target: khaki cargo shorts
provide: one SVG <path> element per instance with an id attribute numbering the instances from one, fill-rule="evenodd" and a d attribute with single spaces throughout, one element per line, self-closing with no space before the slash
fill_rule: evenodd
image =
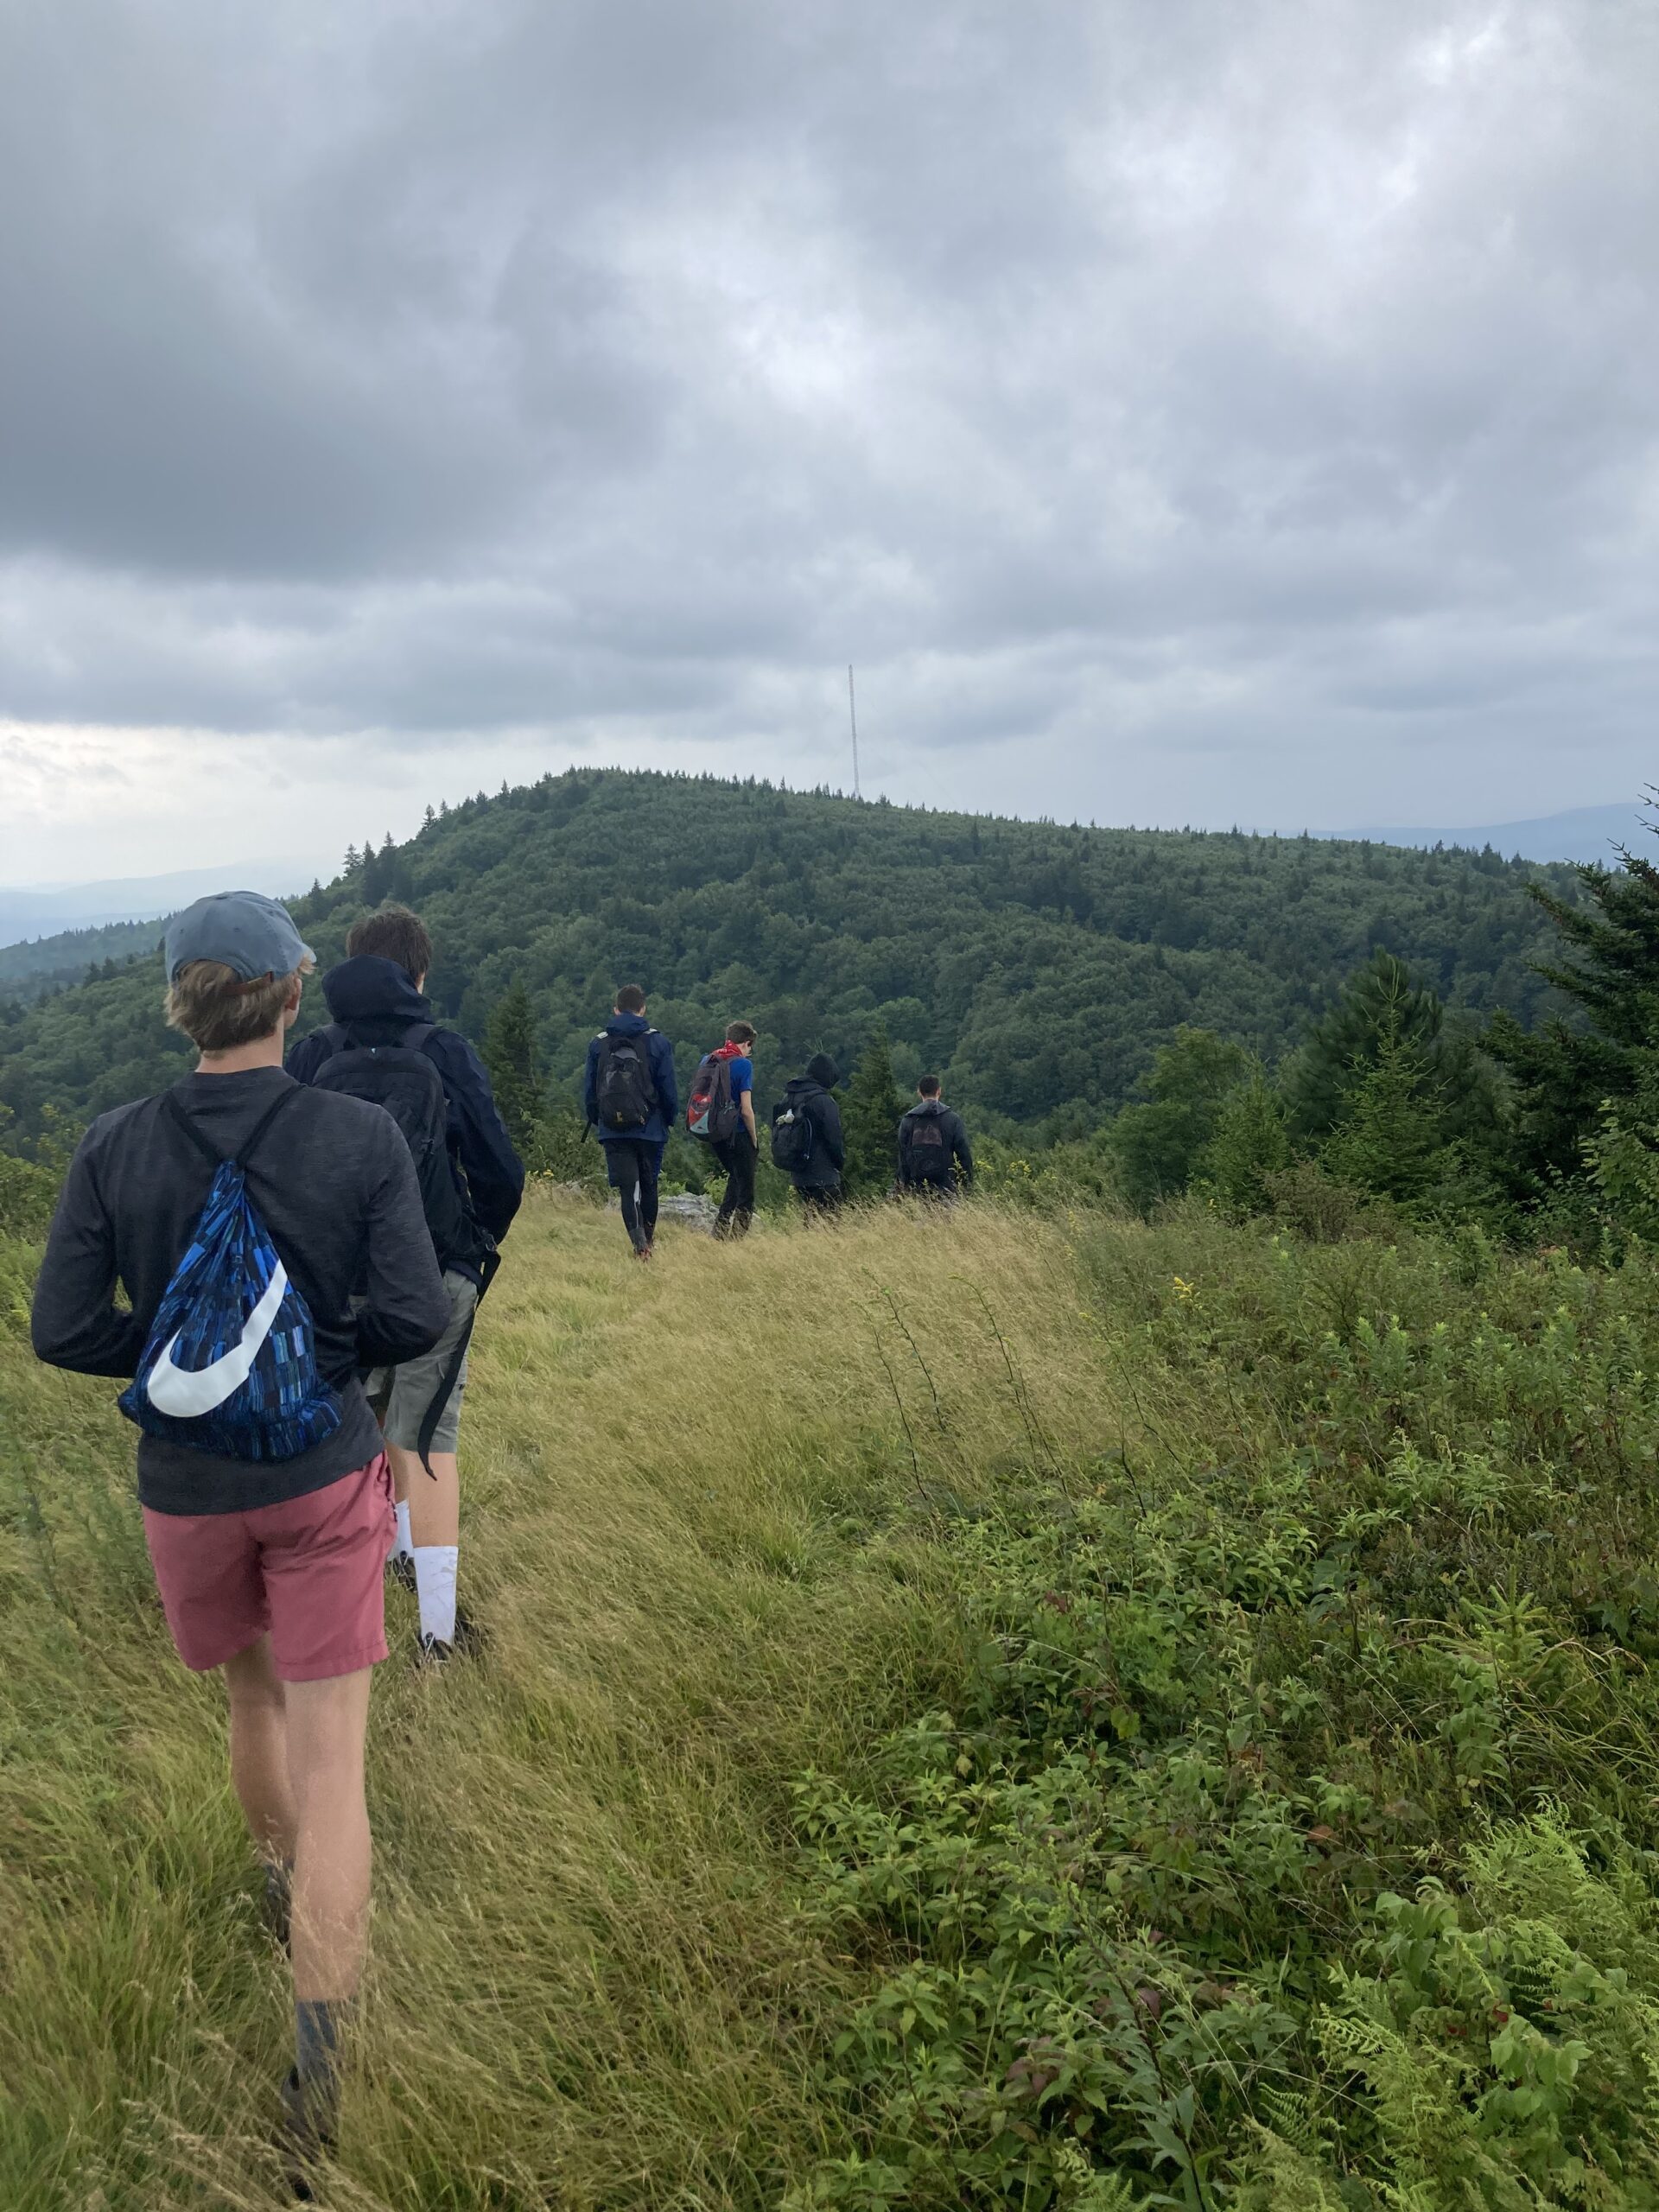
<path id="1" fill-rule="evenodd" d="M 380 1420 L 386 1442 L 411 1452 L 418 1448 L 422 1425 L 456 1348 L 474 1314 L 478 1299 L 478 1287 L 467 1275 L 446 1269 L 442 1281 L 451 1306 L 451 1319 L 435 1347 L 409 1362 L 372 1370 L 364 1387 Z M 454 1453 L 457 1448 L 461 1401 L 467 1379 L 466 1359 L 429 1447 L 434 1452 Z"/>

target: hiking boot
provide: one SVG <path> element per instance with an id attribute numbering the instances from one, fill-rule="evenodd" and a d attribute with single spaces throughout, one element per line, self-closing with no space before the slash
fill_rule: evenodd
<path id="1" fill-rule="evenodd" d="M 401 1586 L 408 1593 L 416 1594 L 417 1589 L 416 1571 L 413 1559 L 408 1554 L 389 1554 L 385 1570 L 388 1579 Z"/>
<path id="2" fill-rule="evenodd" d="M 426 1634 L 419 1637 L 416 1651 L 416 1666 L 423 1669 L 443 1667 L 456 1657 L 477 1657 L 488 1643 L 486 1631 L 458 1606 L 453 1638 L 446 1641 Z"/>
<path id="3" fill-rule="evenodd" d="M 634 1247 L 633 1257 L 641 1262 L 649 1262 L 652 1256 L 652 1248 L 650 1243 Z"/>
<path id="4" fill-rule="evenodd" d="M 334 2081 L 302 2082 L 296 2069 L 291 2069 L 282 2088 L 283 2112 L 279 2135 L 279 2150 L 284 2177 L 296 2202 L 308 2203 L 316 2201 L 313 2183 L 315 2169 L 334 2152 L 337 2088 Z"/>

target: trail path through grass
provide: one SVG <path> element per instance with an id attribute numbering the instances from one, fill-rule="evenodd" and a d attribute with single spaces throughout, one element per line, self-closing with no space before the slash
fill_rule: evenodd
<path id="1" fill-rule="evenodd" d="M 412 1669 L 413 1605 L 389 1591 L 395 1653 L 376 1684 L 371 1796 L 378 1850 L 372 1974 L 336 2187 L 340 2208 L 762 2207 L 836 2143 L 809 2070 L 846 1963 L 804 1935 L 794 1913 L 789 1783 L 810 1764 L 855 1772 L 864 1747 L 925 1694 L 957 1637 L 955 1609 L 913 1517 L 956 1506 L 1001 1469 L 1099 1436 L 1101 1382 L 1080 1365 L 1075 1276 L 1060 1230 L 987 1212 L 943 1222 L 881 1213 L 828 1235 L 762 1226 L 738 1248 L 667 1227 L 652 1267 L 632 1263 L 615 1217 L 543 1194 L 528 1207 L 481 1323 L 463 1434 L 463 1595 L 488 1627 L 488 1652 L 435 1677 Z M 256 1876 L 224 1778 L 222 1693 L 178 1668 L 154 1600 L 113 1390 L 37 1370 L 13 1322 L 0 1345 L 0 2191 L 7 2212 L 130 2212 L 278 2204 L 267 2146 L 289 2031 L 281 1964 L 258 1926 Z"/>

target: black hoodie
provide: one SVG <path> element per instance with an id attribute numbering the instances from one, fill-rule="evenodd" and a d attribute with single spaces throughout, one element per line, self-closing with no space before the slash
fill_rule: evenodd
<path id="1" fill-rule="evenodd" d="M 791 1171 L 791 1181 L 797 1189 L 833 1189 L 839 1186 L 844 1158 L 844 1145 L 839 1107 L 830 1093 L 830 1087 L 839 1081 L 839 1071 L 829 1055 L 820 1054 L 809 1062 L 805 1076 L 791 1080 L 786 1086 L 787 1103 L 803 1111 L 814 1128 L 812 1157 L 804 1167 Z"/>
<path id="2" fill-rule="evenodd" d="M 456 1032 L 439 1027 L 425 1047 L 441 1077 L 448 1103 L 448 1144 L 459 1185 L 473 1217 L 497 1243 L 505 1236 L 523 1198 L 524 1170 L 494 1103 L 487 1073 L 469 1042 Z M 323 994 L 331 1015 L 364 1045 L 394 1045 L 413 1023 L 433 1022 L 432 1007 L 400 963 L 376 956 L 357 956 L 333 968 L 322 980 Z M 290 1048 L 287 1070 L 300 1083 L 312 1084 L 333 1050 L 325 1032 L 316 1032 Z"/>
<path id="3" fill-rule="evenodd" d="M 923 1099 L 901 1118 L 899 1133 L 899 1169 L 900 1184 L 909 1188 L 925 1185 L 949 1188 L 955 1184 L 955 1165 L 960 1166 L 963 1185 L 971 1184 L 975 1166 L 962 1118 L 937 1097 Z"/>
<path id="4" fill-rule="evenodd" d="M 340 1402 L 341 1427 L 330 1438 L 290 1460 L 250 1463 L 142 1433 L 137 1451 L 139 1497 L 163 1513 L 198 1515 L 252 1510 L 315 1491 L 371 1461 L 381 1449 L 379 1433 L 358 1380 L 359 1369 L 410 1360 L 434 1344 L 450 1319 L 408 1147 L 389 1114 L 357 1099 L 302 1090 L 289 1100 L 247 1161 L 247 1187 L 280 1256 L 313 1315 L 317 1368 Z M 187 1250 L 215 1171 L 156 1096 L 99 1116 L 80 1143 L 62 1192 L 35 1290 L 31 1328 L 37 1357 L 74 1372 L 124 1379 L 133 1376 L 172 1274 Z M 232 1157 L 278 1094 L 296 1087 L 272 1065 L 223 1075 L 192 1074 L 173 1087 L 187 1114 L 222 1157 Z M 366 1281 L 367 1298 L 354 1308 L 352 1291 Z M 118 1279 L 127 1294 L 124 1308 L 114 1301 Z"/>

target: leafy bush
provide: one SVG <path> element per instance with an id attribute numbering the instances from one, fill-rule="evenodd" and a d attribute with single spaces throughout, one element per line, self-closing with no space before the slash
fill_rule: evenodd
<path id="1" fill-rule="evenodd" d="M 1194 1210 L 1161 1232 L 1096 1231 L 1084 1244 L 1108 1360 L 1135 1360 L 1133 1442 L 940 1531 L 964 1627 L 947 1704 L 892 1733 L 866 1777 L 806 1776 L 798 1795 L 810 1921 L 865 1963 L 867 1980 L 823 2069 L 852 2125 L 857 2159 L 828 2162 L 788 2200 L 792 2207 L 1405 2206 L 1659 2205 L 1659 1806 L 1650 1783 L 1659 1734 L 1659 1513 L 1652 1497 L 1659 1414 L 1645 1386 L 1659 1313 L 1659 1276 L 1643 1254 L 1611 1276 L 1553 1257 L 1507 1260 L 1481 1235 L 1310 1246 L 1224 1229 Z"/>
<path id="2" fill-rule="evenodd" d="M 27 1239 L 43 1238 L 50 1223 L 60 1181 L 60 1173 L 48 1166 L 0 1153 L 0 1236 Z"/>

